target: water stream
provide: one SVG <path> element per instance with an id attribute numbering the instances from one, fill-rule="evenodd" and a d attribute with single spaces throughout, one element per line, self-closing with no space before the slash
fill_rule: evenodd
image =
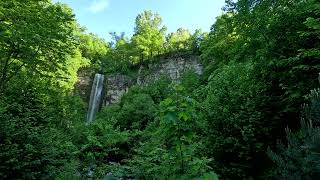
<path id="1" fill-rule="evenodd" d="M 96 114 L 99 110 L 101 103 L 103 89 L 104 79 L 104 75 L 100 74 L 95 74 L 94 80 L 92 86 L 90 98 L 88 111 L 87 116 L 87 123 L 89 123 L 93 121 L 96 115 Z"/>

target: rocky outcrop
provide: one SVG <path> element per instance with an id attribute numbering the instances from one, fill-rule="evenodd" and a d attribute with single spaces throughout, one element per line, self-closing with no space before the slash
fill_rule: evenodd
<path id="1" fill-rule="evenodd" d="M 129 87 L 133 85 L 145 85 L 160 78 L 160 77 L 165 76 L 169 77 L 173 81 L 179 82 L 179 78 L 183 75 L 184 72 L 191 70 L 200 75 L 202 74 L 203 70 L 200 60 L 199 56 L 190 55 L 184 56 L 179 55 L 177 56 L 171 56 L 159 58 L 156 62 L 149 64 L 145 66 L 141 66 L 136 77 L 134 78 L 126 75 L 118 74 L 113 74 L 105 75 L 104 90 L 104 94 L 102 102 L 103 106 L 107 106 L 113 104 L 118 103 L 123 95 L 127 92 Z M 78 78 L 79 80 L 76 86 L 76 88 L 85 101 L 85 102 L 89 102 L 90 90 L 91 90 L 92 80 L 94 76 L 93 72 L 88 69 L 82 69 L 78 74 Z"/>
<path id="2" fill-rule="evenodd" d="M 170 78 L 173 82 L 174 81 L 178 82 L 182 75 L 187 71 L 192 71 L 200 75 L 201 75 L 203 71 L 203 67 L 200 63 L 200 61 L 199 56 L 191 56 L 183 57 L 179 56 L 177 57 L 169 57 L 161 59 L 158 62 L 150 64 L 146 67 L 141 66 L 139 70 L 139 75 L 137 80 L 137 84 L 146 84 L 150 82 L 154 81 L 158 79 L 162 76 L 166 76 Z"/>
<path id="3" fill-rule="evenodd" d="M 103 101 L 103 105 L 105 106 L 109 106 L 107 105 L 118 103 L 123 95 L 123 94 L 127 92 L 129 87 L 135 84 L 135 80 L 132 78 L 128 76 L 120 74 L 114 74 L 112 75 L 108 75 L 107 74 L 104 88 L 105 86 L 105 95 Z"/>
<path id="4" fill-rule="evenodd" d="M 80 96 L 84 101 L 88 103 L 90 99 L 90 93 L 94 76 L 94 72 L 92 69 L 88 68 L 81 68 L 78 72 L 78 80 L 76 84 L 75 85 L 75 90 Z"/>

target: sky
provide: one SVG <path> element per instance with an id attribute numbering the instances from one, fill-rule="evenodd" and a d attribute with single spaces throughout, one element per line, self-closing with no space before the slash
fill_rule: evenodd
<path id="1" fill-rule="evenodd" d="M 145 10 L 150 10 L 157 13 L 162 17 L 163 23 L 167 28 L 167 33 L 176 31 L 180 27 L 189 29 L 192 33 L 196 29 L 201 29 L 208 32 L 216 17 L 222 14 L 222 9 L 225 0 L 55 0 L 52 2 L 62 2 L 72 8 L 78 22 L 81 26 L 85 26 L 89 32 L 96 34 L 100 37 L 109 41 L 111 37 L 110 37 L 109 32 L 116 32 L 118 33 L 123 32 L 130 37 L 133 34 L 135 19 L 137 15 Z"/>

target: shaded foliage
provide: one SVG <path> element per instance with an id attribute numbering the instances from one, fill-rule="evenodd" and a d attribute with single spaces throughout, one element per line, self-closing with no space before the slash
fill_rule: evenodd
<path id="1" fill-rule="evenodd" d="M 180 28 L 175 32 L 165 35 L 166 29 L 159 14 L 147 10 L 137 16 L 133 36 L 129 38 L 123 34 L 111 33 L 113 41 L 108 43 L 94 34 L 88 33 L 76 23 L 72 10 L 65 5 L 45 0 L 37 1 L 4 0 L 0 2 L 0 167 L 0 178 L 5 179 L 151 179 L 217 179 L 215 172 L 223 179 L 319 179 L 319 90 L 314 90 L 303 100 L 303 96 L 316 87 L 319 70 L 320 44 L 320 3 L 316 0 L 298 0 L 294 1 L 280 0 L 227 0 L 224 12 L 213 25 L 209 33 L 203 33 L 197 29 L 193 34 L 186 29 Z M 121 73 L 136 77 L 140 68 L 149 67 L 150 63 L 159 63 L 162 55 L 179 57 L 200 55 L 204 69 L 204 75 L 200 76 L 191 71 L 183 74 L 181 79 L 175 83 L 164 77 L 148 84 L 131 86 L 119 103 L 103 108 L 93 123 L 85 125 L 85 104 L 73 89 L 76 82 L 78 69 L 85 66 L 95 72 L 107 74 L 112 73 Z M 287 141 L 288 145 L 277 145 L 278 140 Z M 308 102 L 301 113 L 301 104 Z M 264 152 L 269 147 L 269 153 Z"/>
<path id="2" fill-rule="evenodd" d="M 309 104 L 305 105 L 303 111 L 304 111 L 304 115 L 301 120 L 301 127 L 298 131 L 294 132 L 287 128 L 286 129 L 287 145 L 279 144 L 279 148 L 278 153 L 269 150 L 268 154 L 275 164 L 277 168 L 274 168 L 270 171 L 270 175 L 279 179 L 318 179 L 320 176 L 320 171 L 319 164 L 320 158 L 319 154 L 320 148 L 319 140 L 320 136 L 319 122 L 320 118 L 319 113 L 319 89 L 314 89 L 308 97 L 309 101 Z"/>
<path id="3" fill-rule="evenodd" d="M 6 0 L 0 2 L 0 38 L 0 47 L 1 61 L 0 66 L 1 72 L 0 85 L 1 83 L 0 91 L 4 91 L 9 81 L 20 72 L 24 70 L 34 73 L 42 74 L 43 76 L 48 75 L 52 72 L 63 69 L 66 64 L 67 55 L 72 54 L 75 47 L 75 40 L 73 35 L 74 29 L 74 16 L 69 8 L 60 4 L 52 4 L 48 1 L 31 1 L 26 3 L 22 1 L 12 1 Z"/>

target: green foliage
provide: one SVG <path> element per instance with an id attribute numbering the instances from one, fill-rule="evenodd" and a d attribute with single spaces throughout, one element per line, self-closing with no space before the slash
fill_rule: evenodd
<path id="1" fill-rule="evenodd" d="M 195 34 L 191 34 L 188 29 L 180 28 L 175 32 L 169 33 L 166 37 L 166 41 L 164 44 L 164 46 L 166 50 L 166 52 L 170 53 L 171 52 L 177 52 L 190 51 L 195 54 L 199 54 L 200 49 L 200 45 L 203 40 L 206 34 L 202 32 L 201 29 L 196 29 L 194 33 Z"/>
<path id="2" fill-rule="evenodd" d="M 55 127 L 55 118 L 60 118 L 59 115 L 53 115 L 51 113 L 51 109 L 56 108 L 56 114 L 60 111 L 55 107 L 53 107 L 45 102 L 39 94 L 39 90 L 32 88 L 33 84 L 26 84 L 15 91 L 11 90 L 11 92 L 6 94 L 6 96 L 0 99 L 1 109 L 0 113 L 1 123 L 0 134 L 1 138 L 0 145 L 1 149 L 0 156 L 1 161 L 0 172 L 0 177 L 7 179 L 14 179 L 18 178 L 29 179 L 45 179 L 52 178 L 64 172 L 66 166 L 70 172 L 71 171 L 76 172 L 76 165 L 70 166 L 71 161 L 76 162 L 75 160 L 77 149 L 69 137 L 62 128 L 59 129 Z M 62 119 L 70 120 L 68 117 L 62 116 Z M 70 129 L 71 124 L 67 124 Z"/>
<path id="3" fill-rule="evenodd" d="M 239 178 L 261 178 L 268 164 L 263 151 L 268 145 L 273 150 L 278 139 L 284 139 L 285 135 L 281 129 L 287 126 L 293 129 L 298 128 L 300 107 L 303 102 L 302 96 L 312 89 L 316 87 L 319 68 L 319 52 L 318 33 L 319 3 L 313 0 L 309 1 L 287 1 L 283 0 L 277 1 L 268 0 L 260 1 L 241 0 L 237 1 L 226 1 L 225 14 L 217 18 L 216 23 L 212 26 L 211 31 L 201 44 L 200 48 L 202 61 L 205 66 L 204 78 L 208 78 L 208 84 L 202 88 L 201 92 L 196 92 L 202 99 L 206 93 L 205 103 L 201 107 L 203 116 L 209 124 L 208 137 L 208 155 L 214 159 L 212 165 L 214 170 L 224 178 L 230 179 Z"/>
<path id="4" fill-rule="evenodd" d="M 78 136 L 77 144 L 81 145 L 81 151 L 79 159 L 83 162 L 81 167 L 84 177 L 89 170 L 93 172 L 92 177 L 97 178 L 121 178 L 131 176 L 135 177 L 138 175 L 131 172 L 135 172 L 128 162 L 133 158 L 135 148 L 141 146 L 137 142 L 146 137 L 145 129 L 155 120 L 158 108 L 153 99 L 159 100 L 163 98 L 161 94 L 163 90 L 167 85 L 165 80 L 163 79 L 156 82 L 151 86 L 139 87 L 138 86 L 130 88 L 129 92 L 122 97 L 120 104 L 107 107 L 102 110 L 98 115 L 94 123 L 89 125 L 89 127 L 84 129 L 84 132 Z"/>
<path id="5" fill-rule="evenodd" d="M 193 35 L 186 29 L 181 28 L 165 37 L 166 30 L 159 15 L 150 11 L 144 11 L 136 17 L 134 35 L 130 39 L 123 34 L 111 33 L 114 41 L 108 44 L 102 39 L 78 26 L 70 8 L 59 3 L 53 4 L 48 0 L 33 1 L 3 0 L 0 4 L 0 170 L 0 179 L 186 179 L 217 179 L 216 171 L 223 179 L 319 179 L 319 103 L 319 90 L 314 90 L 307 96 L 309 104 L 305 106 L 302 114 L 301 127 L 298 127 L 301 104 L 305 101 L 301 97 L 316 87 L 319 70 L 320 44 L 320 3 L 316 0 L 277 1 L 271 0 L 254 1 L 250 0 L 226 1 L 225 13 L 219 17 L 208 35 L 197 29 Z M 103 108 L 93 123 L 88 125 L 84 123 L 85 105 L 73 89 L 76 82 L 78 69 L 85 66 L 101 73 L 121 73 L 134 76 L 142 65 L 149 68 L 148 63 L 156 63 L 163 53 L 179 55 L 200 55 L 204 68 L 204 74 L 200 76 L 191 71 L 184 74 L 177 85 L 165 77 L 146 85 L 132 86 L 122 98 L 120 103 Z M 288 146 L 283 145 L 276 151 L 276 141 L 287 138 Z M 266 147 L 270 148 L 269 155 L 276 166 L 271 169 L 265 151 Z M 286 135 L 282 129 L 287 126 Z"/>
<path id="6" fill-rule="evenodd" d="M 157 109 L 155 104 L 150 95 L 146 94 L 136 94 L 134 95 L 125 97 L 121 110 L 118 115 L 118 121 L 117 125 L 123 129 L 137 129 L 141 130 L 145 128 L 149 122 L 153 120 L 155 116 L 155 113 Z"/>
<path id="7" fill-rule="evenodd" d="M 204 102 L 200 105 L 208 124 L 207 130 L 208 142 L 208 148 L 213 150 L 208 152 L 215 161 L 213 161 L 214 170 L 223 177 L 231 178 L 241 177 L 243 178 L 248 177 L 246 173 L 254 168 L 254 161 L 253 157 L 265 148 L 264 144 L 261 140 L 270 135 L 270 130 L 267 126 L 269 122 L 263 117 L 263 113 L 259 111 L 260 105 L 263 101 L 264 86 L 251 78 L 253 73 L 254 64 L 249 63 L 243 64 L 231 64 L 218 69 L 209 79 L 207 90 L 207 96 Z"/>
<path id="8" fill-rule="evenodd" d="M 60 4 L 51 4 L 48 0 L 38 1 L 32 1 L 26 2 L 15 0 L 5 0 L 0 2 L 0 54 L 1 54 L 0 61 L 0 70 L 1 68 L 0 82 L 1 86 L 0 91 L 4 91 L 9 81 L 20 72 L 24 70 L 31 73 L 36 73 L 44 75 L 47 75 L 58 70 L 64 70 L 67 60 L 67 55 L 72 54 L 75 47 L 75 40 L 73 34 L 74 17 L 69 8 Z"/>
<path id="9" fill-rule="evenodd" d="M 195 178 L 195 180 L 218 180 L 218 176 L 213 172 L 209 172 L 211 173 L 206 173 L 202 176 L 198 178 Z"/>
<path id="10" fill-rule="evenodd" d="M 162 20 L 159 14 L 153 13 L 150 11 L 144 11 L 144 12 L 138 15 L 136 19 L 135 26 L 135 33 L 132 38 L 132 40 L 136 48 L 138 49 L 142 56 L 141 59 L 142 62 L 162 52 L 163 44 L 165 40 L 164 35 L 166 29 L 162 24 Z"/>
<path id="11" fill-rule="evenodd" d="M 99 114 L 97 120 L 93 123 L 85 134 L 86 140 L 82 141 L 78 141 L 78 144 L 85 144 L 81 149 L 81 161 L 85 164 L 82 168 L 83 174 L 87 173 L 89 166 L 93 172 L 93 177 L 98 178 L 104 177 L 109 178 L 119 178 L 132 177 L 141 179 L 158 178 L 163 178 L 188 179 L 202 176 L 214 179 L 214 174 L 205 174 L 210 169 L 208 165 L 209 161 L 204 155 L 202 151 L 204 148 L 204 143 L 201 139 L 201 126 L 196 113 L 195 108 L 196 101 L 191 98 L 183 95 L 188 91 L 184 86 L 178 85 L 173 87 L 167 79 L 160 79 L 146 86 L 134 86 L 130 88 L 128 93 L 124 95 L 118 105 L 113 105 L 102 110 Z M 183 85 L 188 86 L 193 80 L 197 78 L 194 73 L 190 72 L 185 76 Z"/>
<path id="12" fill-rule="evenodd" d="M 195 103 L 193 99 L 179 95 L 179 92 L 184 90 L 182 86 L 175 86 L 175 95 L 162 101 L 160 105 L 159 119 L 150 124 L 149 128 L 146 131 L 145 137 L 142 140 L 138 148 L 135 150 L 137 154 L 129 163 L 132 168 L 132 172 L 137 177 L 141 179 L 160 178 L 165 178 L 188 179 L 204 174 L 209 168 L 206 164 L 210 161 L 199 154 L 202 144 L 200 139 L 195 132 L 197 124 L 196 119 L 196 114 L 194 111 L 194 105 Z"/>
<path id="13" fill-rule="evenodd" d="M 67 93 L 74 89 L 74 86 L 78 80 L 77 75 L 78 77 L 77 71 L 82 67 L 88 66 L 90 63 L 90 61 L 83 57 L 79 49 L 76 49 L 73 53 L 73 55 L 68 55 L 66 61 L 64 70 L 60 70 L 53 72 L 48 73 L 51 77 L 53 85 L 57 87 L 55 88 L 61 89 L 61 91 Z"/>
<path id="14" fill-rule="evenodd" d="M 279 179 L 318 179 L 320 176 L 320 169 L 319 165 L 320 159 L 319 152 L 320 154 L 320 132 L 319 123 L 320 119 L 319 112 L 319 104 L 320 100 L 319 95 L 319 89 L 312 91 L 309 97 L 310 104 L 305 106 L 304 111 L 305 116 L 301 120 L 301 128 L 296 132 L 292 132 L 290 129 L 286 128 L 287 139 L 288 143 L 286 146 L 282 144 L 279 145 L 279 153 L 276 153 L 270 150 L 269 150 L 268 154 L 275 164 L 277 166 L 270 171 L 270 175 Z"/>
<path id="15" fill-rule="evenodd" d="M 168 34 L 166 44 L 167 51 L 172 52 L 170 51 L 175 51 L 184 49 L 187 50 L 191 48 L 191 43 L 190 38 L 191 40 L 191 33 L 186 29 L 180 28 L 174 33 L 172 33 Z"/>
<path id="16" fill-rule="evenodd" d="M 59 4 L 52 4 L 48 1 L 32 1 L 28 2 L 16 1 L 0 1 L 0 8 L 0 55 L 0 85 L 0 116 L 1 122 L 0 134 L 1 138 L 0 143 L 1 150 L 0 155 L 1 162 L 0 171 L 0 178 L 7 179 L 52 179 L 58 176 L 77 176 L 79 162 L 77 158 L 78 149 L 71 136 L 78 121 L 83 121 L 84 114 L 82 101 L 75 95 L 69 95 L 77 79 L 77 70 L 82 66 L 87 64 L 77 46 L 75 35 L 77 31 L 73 14 L 67 6 Z"/>
<path id="17" fill-rule="evenodd" d="M 184 91 L 181 93 L 185 93 L 185 95 L 193 95 L 193 91 L 197 89 L 199 87 L 200 83 L 200 75 L 197 74 L 193 71 L 190 70 L 183 73 L 181 79 L 181 86 L 185 87 L 184 88 Z"/>
<path id="18" fill-rule="evenodd" d="M 123 96 L 123 97 L 125 100 L 127 96 L 132 96 L 135 94 L 147 94 L 151 97 L 155 104 L 158 104 L 172 93 L 172 89 L 169 86 L 171 82 L 167 77 L 161 77 L 159 80 L 152 82 L 149 84 L 145 86 L 133 86 L 129 89 L 128 93 Z"/>
<path id="19" fill-rule="evenodd" d="M 114 45 L 111 49 L 109 53 L 107 55 L 103 65 L 102 66 L 104 72 L 106 73 L 110 73 L 119 72 L 124 74 L 128 74 L 129 70 L 130 70 L 131 66 L 138 62 L 139 58 L 137 54 L 137 50 L 136 49 L 133 45 L 123 34 L 123 37 L 114 37 L 115 41 L 116 41 Z"/>
<path id="20" fill-rule="evenodd" d="M 129 137 L 128 132 L 122 130 L 122 132 L 113 125 L 110 120 L 106 119 L 97 119 L 96 121 L 85 128 L 83 134 L 83 139 L 79 142 L 80 148 L 79 158 L 82 162 L 80 168 L 83 177 L 91 178 L 100 179 L 104 177 L 109 173 L 115 174 L 121 172 L 121 166 L 120 168 L 116 165 L 128 156 L 127 150 L 128 142 L 127 142 Z"/>
<path id="21" fill-rule="evenodd" d="M 211 75 L 206 73 L 210 73 L 221 66 L 221 65 L 226 64 L 236 56 L 232 47 L 234 46 L 237 48 L 235 44 L 238 37 L 234 31 L 233 22 L 233 16 L 231 13 L 227 13 L 219 17 L 218 16 L 216 23 L 212 26 L 212 30 L 209 35 L 205 36 L 204 42 L 203 40 L 200 45 L 201 54 L 201 58 L 204 65 L 206 65 L 205 73 L 206 77 L 207 76 Z"/>
<path id="22" fill-rule="evenodd" d="M 202 30 L 200 29 L 196 29 L 194 33 L 193 35 L 192 33 L 191 40 L 191 49 L 193 53 L 199 55 L 200 53 L 200 47 L 201 43 L 207 35 L 207 33 L 206 32 L 202 32 Z"/>
<path id="23" fill-rule="evenodd" d="M 105 60 L 105 58 L 109 50 L 109 47 L 108 47 L 106 42 L 102 39 L 93 34 L 84 34 L 83 32 L 79 32 L 79 36 L 78 34 L 80 40 L 79 48 L 83 57 L 89 60 L 90 60 L 91 63 L 99 67 L 101 67 L 103 64 Z"/>

